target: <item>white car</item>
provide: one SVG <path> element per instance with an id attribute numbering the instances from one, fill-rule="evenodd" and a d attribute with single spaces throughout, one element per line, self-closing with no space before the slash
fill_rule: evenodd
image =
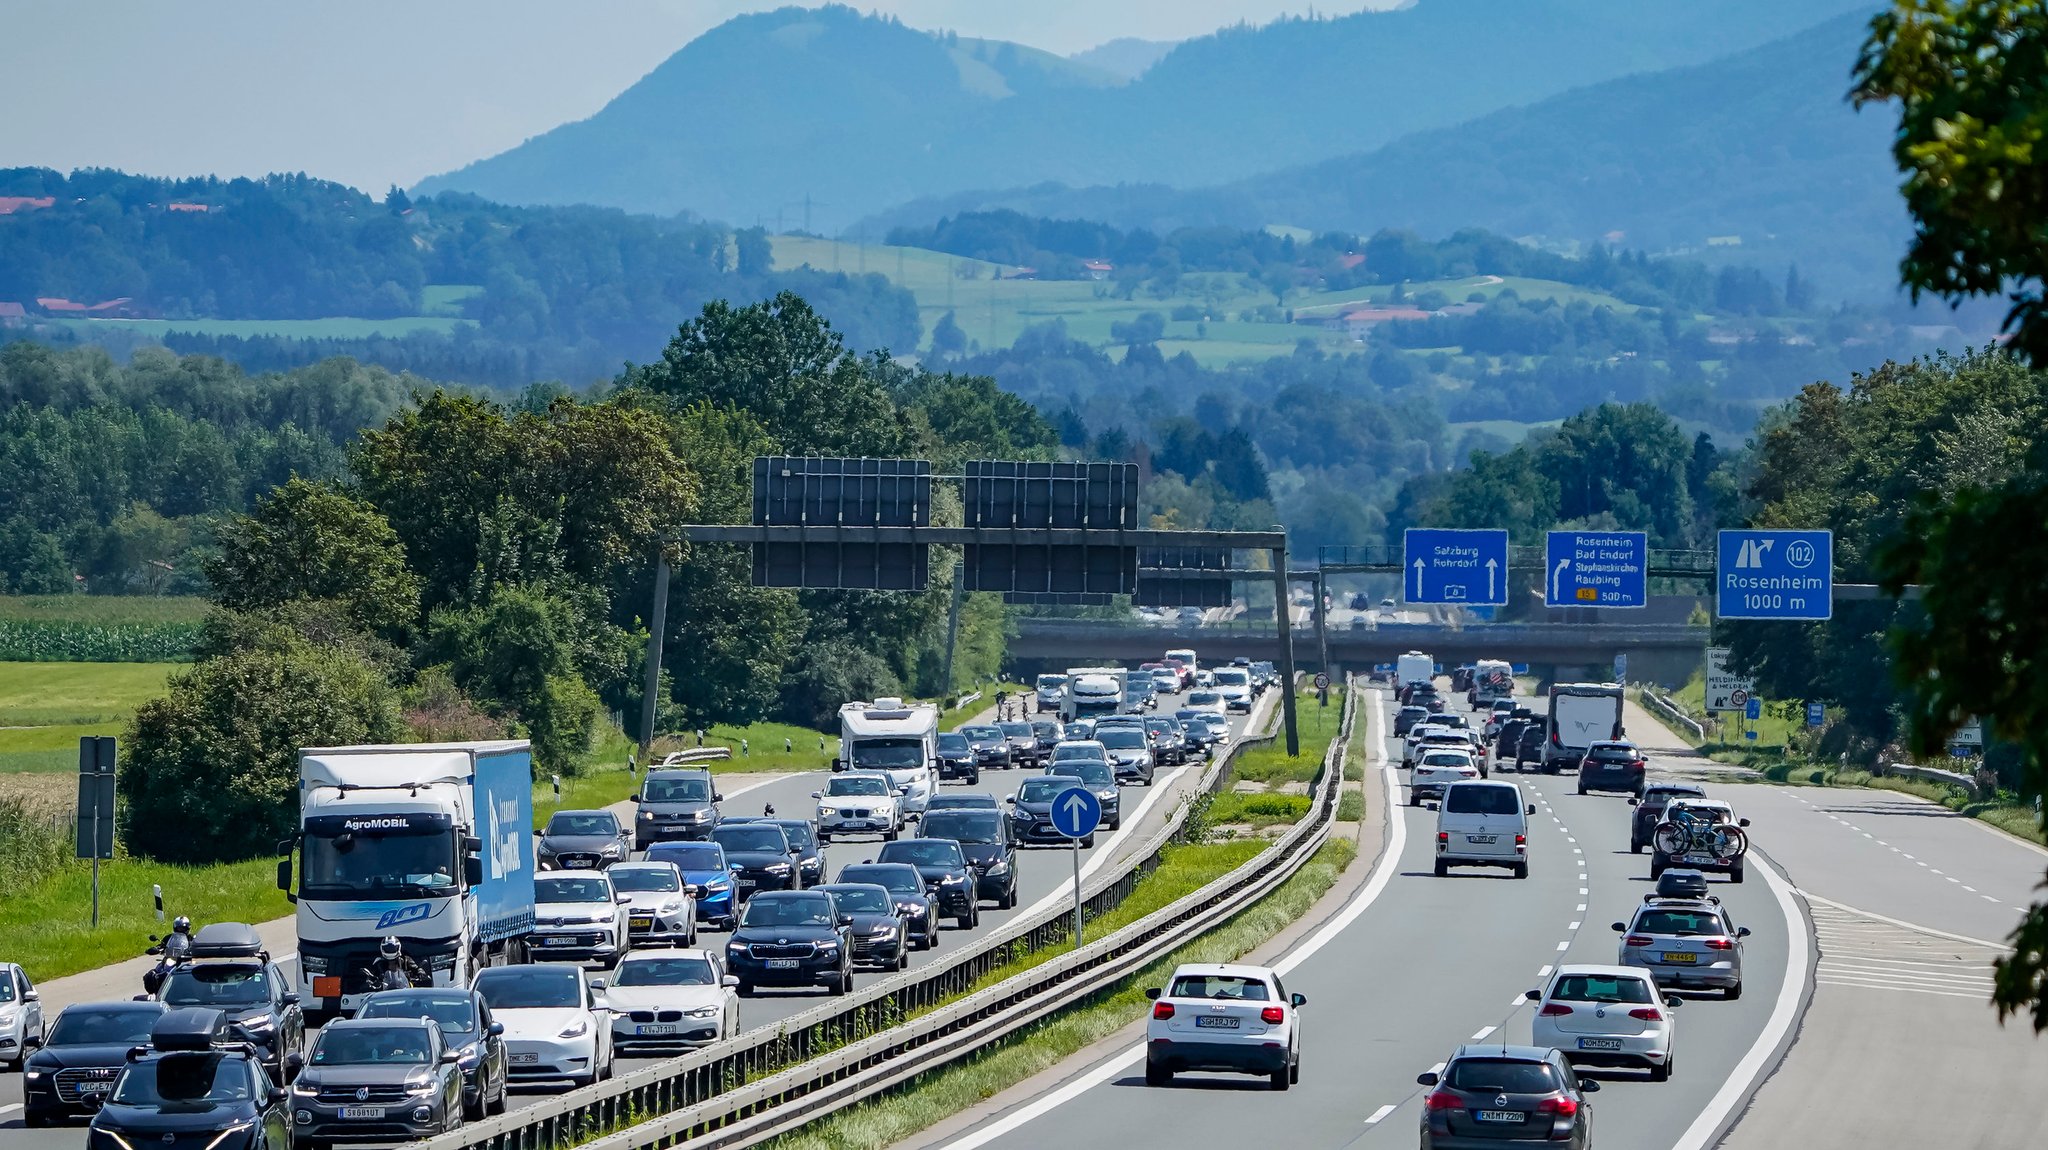
<path id="1" fill-rule="evenodd" d="M 1211 689 L 1199 689 L 1190 691 L 1180 710 L 1204 712 L 1219 715 L 1227 715 L 1227 707 L 1224 697 L 1219 691 Z"/>
<path id="2" fill-rule="evenodd" d="M 1568 965 L 1558 968 L 1546 988 L 1527 991 L 1527 998 L 1539 1004 L 1532 1022 L 1532 1046 L 1555 1048 L 1575 1065 L 1646 1068 L 1652 1081 L 1665 1082 L 1672 1075 L 1674 1028 L 1673 1011 L 1683 1000 L 1663 994 L 1646 970 L 1622 966 Z"/>
<path id="3" fill-rule="evenodd" d="M 536 958 L 614 963 L 631 948 L 627 898 L 618 892 L 605 871 L 542 871 L 535 875 L 535 923 L 528 945 Z"/>
<path id="4" fill-rule="evenodd" d="M 1155 690 L 1158 694 L 1177 694 L 1181 687 L 1180 676 L 1170 668 L 1159 668 L 1151 672 Z"/>
<path id="5" fill-rule="evenodd" d="M 652 943 L 687 947 L 696 945 L 697 927 L 695 904 L 680 870 L 673 862 L 619 862 L 605 872 L 618 892 L 627 898 L 626 908 L 630 941 L 635 946 Z"/>
<path id="6" fill-rule="evenodd" d="M 1465 733 L 1454 729 L 1443 728 L 1428 732 L 1407 751 L 1408 760 L 1405 765 L 1412 767 L 1417 759 L 1432 750 L 1448 749 L 1468 753 L 1476 757 L 1482 752 Z"/>
<path id="7" fill-rule="evenodd" d="M 736 978 L 725 973 L 720 957 L 708 950 L 643 951 L 626 957 L 614 972 L 604 996 L 611 1008 L 613 1045 L 616 1050 L 692 1047 L 716 1042 L 737 1032 L 739 1013 Z"/>
<path id="8" fill-rule="evenodd" d="M 1195 686 L 1203 688 L 1213 688 L 1216 684 L 1216 676 L 1212 670 L 1202 669 L 1197 672 L 1195 678 Z"/>
<path id="9" fill-rule="evenodd" d="M 887 777 L 897 796 L 898 805 L 904 817 L 920 817 L 939 787 L 939 778 L 935 768 L 928 765 L 923 767 L 891 768 L 878 772 Z"/>
<path id="10" fill-rule="evenodd" d="M 1435 722 L 1417 723 L 1404 737 L 1403 768 L 1413 767 L 1416 750 L 1424 738 L 1431 734 L 1443 735 L 1449 732 L 1449 728 Z"/>
<path id="11" fill-rule="evenodd" d="M 1267 1076 L 1273 1089 L 1284 1090 L 1298 1080 L 1300 1047 L 1299 1010 L 1307 1000 L 1300 994 L 1287 994 L 1278 973 L 1267 967 L 1231 964 L 1185 964 L 1177 967 L 1167 987 L 1146 990 L 1153 1003 L 1147 1027 L 1146 1083 L 1152 1086 L 1170 1085 L 1176 1073 L 1187 1071 L 1220 1071 Z"/>
<path id="12" fill-rule="evenodd" d="M 609 1007 L 603 995 L 605 980 L 590 978 L 580 967 L 546 964 L 492 967 L 479 972 L 472 986 L 483 996 L 495 1020 L 503 1025 L 509 1077 L 515 1080 L 567 1080 L 581 1087 L 611 1076 L 613 1065 L 612 1027 Z"/>
<path id="13" fill-rule="evenodd" d="M 1449 748 L 1423 748 L 1410 779 L 1410 806 L 1419 805 L 1424 798 L 1441 799 L 1447 786 L 1456 782 L 1479 779 L 1480 772 L 1471 755 L 1465 751 Z"/>
<path id="14" fill-rule="evenodd" d="M 889 840 L 896 840 L 903 828 L 905 818 L 899 795 L 887 774 L 879 772 L 849 772 L 832 776 L 824 790 L 811 792 L 817 803 L 817 835 L 821 844 L 830 841 L 832 837 L 853 834 L 878 834 Z"/>
<path id="15" fill-rule="evenodd" d="M 1112 760 L 1107 748 L 1099 740 L 1066 740 L 1055 745 L 1048 766 L 1056 766 L 1062 763 L 1081 760 L 1094 761 L 1111 764 Z"/>
<path id="16" fill-rule="evenodd" d="M 0 962 L 0 1067 L 22 1068 L 27 1055 L 43 1042 L 45 1035 L 44 1019 L 39 995 L 23 969 L 15 963 Z"/>
<path id="17" fill-rule="evenodd" d="M 1056 712 L 1063 697 L 1067 676 L 1060 674 L 1040 674 L 1035 678 L 1034 689 L 1038 710 L 1042 712 Z"/>
<path id="18" fill-rule="evenodd" d="M 1216 692 L 1223 698 L 1226 711 L 1240 711 L 1249 712 L 1253 699 L 1253 690 L 1250 672 L 1242 668 L 1230 667 L 1214 672 Z"/>

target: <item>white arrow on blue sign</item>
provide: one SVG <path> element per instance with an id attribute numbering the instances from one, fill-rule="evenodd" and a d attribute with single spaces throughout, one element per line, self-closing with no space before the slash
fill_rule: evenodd
<path id="1" fill-rule="evenodd" d="M 1071 839 L 1082 839 L 1095 832 L 1100 822 L 1101 804 L 1096 795 L 1084 787 L 1069 787 L 1054 796 L 1050 812 L 1053 825 L 1060 834 Z"/>
<path id="2" fill-rule="evenodd" d="M 1746 710 L 1746 718 L 1752 721 L 1759 720 L 1762 714 L 1762 704 L 1761 699 L 1752 695 L 1747 701 Z"/>
<path id="3" fill-rule="evenodd" d="M 1716 580 L 1716 616 L 1727 619 L 1827 620 L 1832 614 L 1832 531 L 1823 530 L 1743 530 L 1724 530 L 1719 533 Z"/>
<path id="4" fill-rule="evenodd" d="M 1545 598 L 1547 607 L 1647 608 L 1647 533 L 1640 532 L 1554 531 L 1546 535 Z"/>
<path id="5" fill-rule="evenodd" d="M 1408 603 L 1503 605 L 1507 604 L 1508 563 L 1508 532 L 1504 530 L 1409 528 L 1404 531 L 1404 597 Z"/>

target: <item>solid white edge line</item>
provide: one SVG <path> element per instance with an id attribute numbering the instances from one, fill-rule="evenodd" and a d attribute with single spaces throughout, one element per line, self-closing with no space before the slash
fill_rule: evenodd
<path id="1" fill-rule="evenodd" d="M 1405 821 L 1400 811 L 1397 777 L 1385 766 L 1384 737 L 1372 738 L 1372 730 L 1385 730 L 1384 697 L 1373 692 L 1373 722 L 1368 725 L 1369 760 L 1381 769 L 1387 798 L 1386 813 L 1390 827 L 1386 846 L 1368 883 L 1327 924 L 1272 965 L 1276 971 L 1285 974 L 1327 944 L 1365 912 L 1398 872 L 1406 837 Z M 943 1150 L 974 1150 L 1038 1119 L 1067 1102 L 1108 1081 L 1145 1055 L 1143 1043 L 1114 1054 L 1061 1086 L 990 1120 L 969 1134 L 943 1144 Z"/>
<path id="2" fill-rule="evenodd" d="M 1788 954 L 1779 993 L 1764 1028 L 1722 1086 L 1673 1145 L 1673 1150 L 1703 1150 L 1719 1141 L 1724 1123 L 1748 1100 L 1778 1059 L 1780 1045 L 1800 1018 L 1811 966 L 1813 941 L 1808 932 L 1807 923 L 1794 898 L 1796 888 L 1778 874 L 1776 867 L 1766 861 L 1760 869 L 1778 902 L 1788 931 Z"/>
<path id="3" fill-rule="evenodd" d="M 2010 950 L 2010 944 L 2002 942 L 1994 942 L 1965 935 L 1947 932 L 1865 910 L 1835 901 L 1795 887 L 1793 891 L 1810 903 L 1822 905 L 1838 911 L 1859 915 L 1890 925 L 1955 941 L 2001 951 Z"/>
<path id="4" fill-rule="evenodd" d="M 0 1105 L 0 1115 L 6 1115 L 23 1108 L 23 1103 L 12 1104 Z"/>

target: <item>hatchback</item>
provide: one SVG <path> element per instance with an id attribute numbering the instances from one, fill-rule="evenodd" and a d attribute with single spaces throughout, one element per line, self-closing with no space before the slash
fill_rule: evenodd
<path id="1" fill-rule="evenodd" d="M 1652 1081 L 1665 1081 L 1671 1076 L 1674 1029 L 1673 1012 L 1683 1000 L 1662 994 L 1649 974 L 1637 968 L 1590 965 L 1559 966 L 1546 988 L 1528 990 L 1527 998 L 1539 1005 L 1532 1020 L 1532 1044 L 1560 1050 L 1571 1064 L 1648 1069 Z"/>
<path id="2" fill-rule="evenodd" d="M 1460 1045 L 1441 1071 L 1419 1074 L 1418 1084 L 1435 1088 L 1425 1097 L 1421 1120 L 1421 1145 L 1428 1150 L 1467 1150 L 1538 1143 L 1578 1150 L 1588 1150 L 1591 1144 L 1590 1108 L 1585 1096 L 1600 1090 L 1598 1082 L 1580 1079 L 1559 1051 L 1538 1046 Z"/>
<path id="3" fill-rule="evenodd" d="M 1650 899 L 1637 909 L 1631 922 L 1614 922 L 1611 927 L 1623 936 L 1618 953 L 1620 964 L 1645 969 L 1662 985 L 1684 988 L 1720 988 L 1731 1001 L 1740 997 L 1742 986 L 1742 940 L 1752 933 L 1745 927 L 1734 927 L 1721 905 L 1710 900 Z"/>

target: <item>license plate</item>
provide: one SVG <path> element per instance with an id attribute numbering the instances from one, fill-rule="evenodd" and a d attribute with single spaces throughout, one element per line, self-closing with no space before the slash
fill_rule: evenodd
<path id="1" fill-rule="evenodd" d="M 742 878 L 735 880 L 735 885 L 738 889 L 745 890 L 754 888 L 757 884 L 755 880 Z"/>
<path id="2" fill-rule="evenodd" d="M 1519 1123 L 1524 1121 L 1524 1113 L 1516 1111 L 1488 1110 L 1475 1111 L 1476 1120 L 1483 1122 L 1506 1123 Z"/>
<path id="3" fill-rule="evenodd" d="M 514 1052 L 509 1055 L 509 1063 L 516 1065 L 530 1065 L 539 1063 L 539 1055 L 535 1052 Z"/>
<path id="4" fill-rule="evenodd" d="M 80 1083 L 77 1088 L 78 1093 L 82 1095 L 93 1095 L 110 1093 L 113 1085 L 112 1081 L 90 1081 Z"/>
<path id="5" fill-rule="evenodd" d="M 1239 1029 L 1240 1019 L 1233 1017 L 1209 1016 L 1198 1016 L 1196 1020 L 1197 1028 L 1206 1029 Z"/>
<path id="6" fill-rule="evenodd" d="M 1497 842 L 1498 836 L 1494 835 L 1466 835 L 1467 841 L 1471 844 L 1493 844 Z"/>
<path id="7" fill-rule="evenodd" d="M 1697 954 L 1689 952 L 1663 952 L 1662 956 L 1663 962 L 1677 964 L 1696 964 Z"/>
<path id="8" fill-rule="evenodd" d="M 1622 1040 L 1614 1038 L 1579 1038 L 1578 1043 L 1578 1048 L 1584 1050 L 1617 1051 L 1623 1048 Z"/>
<path id="9" fill-rule="evenodd" d="M 653 923 L 651 918 L 643 917 L 630 918 L 630 927 L 637 929 L 651 929 Z"/>
<path id="10" fill-rule="evenodd" d="M 568 937 L 548 937 L 543 940 L 543 947 L 566 947 L 575 945 L 576 940 Z"/>
<path id="11" fill-rule="evenodd" d="M 792 958 L 766 959 L 766 968 L 771 969 L 795 969 L 799 967 L 799 960 Z"/>
<path id="12" fill-rule="evenodd" d="M 591 869 L 591 864 L 581 861 L 570 861 L 565 864 L 565 869 Z"/>
<path id="13" fill-rule="evenodd" d="M 385 1107 L 359 1106 L 344 1106 L 339 1109 L 339 1116 L 344 1119 L 379 1120 L 385 1118 Z"/>
<path id="14" fill-rule="evenodd" d="M 638 1036 L 649 1037 L 674 1035 L 678 1028 L 672 1024 L 642 1024 L 635 1027 L 635 1032 Z"/>

